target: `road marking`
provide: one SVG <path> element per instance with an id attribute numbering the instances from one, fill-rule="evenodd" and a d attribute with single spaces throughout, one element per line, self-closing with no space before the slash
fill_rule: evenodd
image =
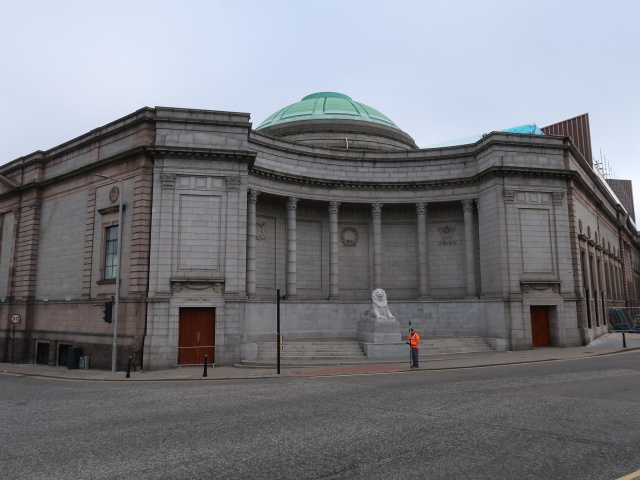
<path id="1" fill-rule="evenodd" d="M 618 479 L 616 480 L 630 480 L 635 479 L 640 477 L 640 470 L 637 470 L 637 471 L 623 477 L 621 477 Z"/>

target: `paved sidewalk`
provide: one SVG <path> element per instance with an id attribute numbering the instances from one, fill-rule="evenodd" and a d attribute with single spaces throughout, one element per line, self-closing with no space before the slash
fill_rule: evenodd
<path id="1" fill-rule="evenodd" d="M 94 369 L 82 370 L 69 370 L 65 367 L 54 367 L 42 365 L 0 363 L 0 374 L 88 381 L 183 381 L 275 378 L 301 376 L 352 375 L 375 374 L 398 372 L 410 372 L 485 367 L 524 363 L 567 360 L 640 350 L 640 334 L 625 334 L 627 348 L 623 348 L 622 333 L 610 333 L 601 337 L 587 346 L 570 348 L 538 348 L 524 351 L 506 352 L 495 352 L 480 354 L 465 354 L 445 356 L 428 355 L 427 349 L 421 349 L 419 370 L 410 370 L 408 359 L 394 359 L 387 362 L 375 361 L 365 364 L 306 367 L 281 367 L 281 372 L 279 376 L 274 368 L 218 367 L 207 367 L 207 377 L 203 377 L 204 370 L 203 366 L 178 368 L 156 371 L 132 371 L 128 379 L 124 371 L 114 372 Z"/>

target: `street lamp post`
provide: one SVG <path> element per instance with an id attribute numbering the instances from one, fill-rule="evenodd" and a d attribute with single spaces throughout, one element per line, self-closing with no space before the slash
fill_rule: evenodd
<path id="1" fill-rule="evenodd" d="M 123 212 L 123 198 L 124 192 L 123 185 L 123 181 L 101 174 L 94 173 L 93 175 L 118 182 L 119 186 L 119 192 L 118 197 L 119 201 L 118 222 L 117 254 L 116 259 L 116 271 L 115 273 L 116 283 L 114 299 L 113 320 L 114 328 L 112 350 L 112 372 L 116 372 L 117 358 L 117 340 L 118 320 L 120 288 L 121 247 L 123 223 L 122 225 Z"/>

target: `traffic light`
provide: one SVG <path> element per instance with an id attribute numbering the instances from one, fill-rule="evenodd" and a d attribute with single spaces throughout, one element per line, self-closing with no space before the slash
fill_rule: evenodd
<path id="1" fill-rule="evenodd" d="M 113 302 L 109 301 L 105 303 L 103 313 L 103 320 L 108 323 L 112 323 L 112 310 Z"/>

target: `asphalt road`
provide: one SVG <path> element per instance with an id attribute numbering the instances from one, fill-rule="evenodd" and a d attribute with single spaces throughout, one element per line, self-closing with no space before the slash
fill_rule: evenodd
<path id="1" fill-rule="evenodd" d="M 640 470 L 640 351 L 625 354 L 570 361 L 445 371 L 422 371 L 386 374 L 314 378 L 271 378 L 206 382 L 89 382 L 0 375 L 0 479 L 176 479 L 251 478 L 470 479 L 616 479 Z"/>

